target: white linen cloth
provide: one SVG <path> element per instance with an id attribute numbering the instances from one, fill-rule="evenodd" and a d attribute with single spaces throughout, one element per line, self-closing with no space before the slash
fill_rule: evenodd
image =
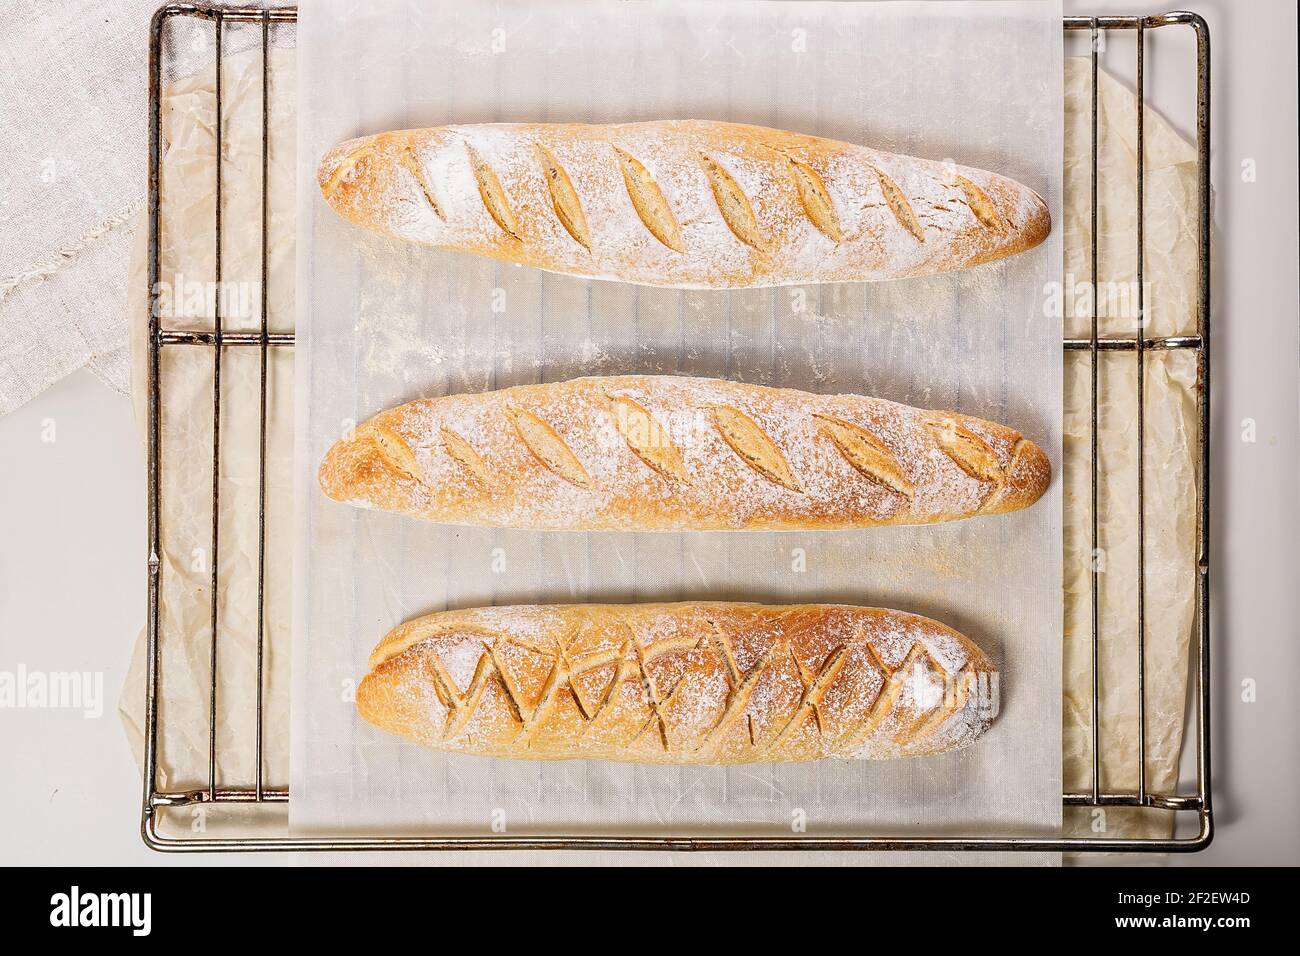
<path id="1" fill-rule="evenodd" d="M 128 394 L 127 322 L 144 317 L 128 315 L 124 267 L 130 252 L 134 225 L 146 197 L 149 20 L 161 0 L 118 0 L 110 5 L 82 0 L 6 0 L 0 11 L 0 181 L 0 415 L 19 407 L 65 376 L 86 366 L 117 393 Z M 166 79 L 189 74 L 212 59 L 212 27 L 168 30 L 164 31 Z M 258 40 L 254 29 L 227 29 L 226 50 L 231 53 Z"/>

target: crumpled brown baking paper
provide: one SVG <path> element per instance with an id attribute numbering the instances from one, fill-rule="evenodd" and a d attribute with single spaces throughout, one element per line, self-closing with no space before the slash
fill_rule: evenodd
<path id="1" fill-rule="evenodd" d="M 1188 650 L 1194 617 L 1196 356 L 1188 351 L 1154 351 L 1146 359 L 1145 405 L 1146 737 L 1148 790 L 1170 794 L 1177 783 L 1188 674 Z M 1099 365 L 1099 586 L 1100 782 L 1103 792 L 1138 788 L 1137 359 L 1134 352 L 1102 353 Z M 1063 734 L 1064 782 L 1067 791 L 1089 792 L 1092 787 L 1091 692 L 1090 353 L 1070 352 L 1065 362 L 1065 500 L 1064 551 L 1065 622 Z M 1148 106 L 1145 121 L 1144 228 L 1147 334 L 1153 337 L 1194 333 L 1196 328 L 1197 254 L 1196 151 Z M 1134 335 L 1136 316 L 1133 291 L 1137 270 L 1137 118 L 1134 92 L 1101 71 L 1098 100 L 1098 306 L 1105 300 L 1111 313 L 1125 313 L 1123 297 L 1129 295 L 1129 313 L 1099 316 L 1099 335 Z M 1065 61 L 1065 282 L 1087 283 L 1091 277 L 1090 62 L 1082 58 Z M 1067 835 L 1168 837 L 1174 824 L 1171 811 L 1066 809 Z M 1076 309 L 1064 312 L 1067 337 L 1088 338 L 1091 306 L 1076 298 Z"/>
<path id="2" fill-rule="evenodd" d="M 213 349 L 176 345 L 163 348 L 161 371 L 161 559 L 163 564 L 159 637 L 159 786 L 189 790 L 208 786 L 209 734 L 211 490 Z M 252 787 L 256 763 L 259 348 L 228 347 L 222 359 L 217 698 L 217 784 Z M 214 76 L 211 70 L 167 86 L 163 96 L 164 149 L 160 233 L 160 278 L 173 305 L 162 319 L 163 328 L 214 328 L 201 285 L 214 276 Z M 292 564 L 293 349 L 271 348 L 268 365 L 268 396 L 263 766 L 265 786 L 284 787 L 288 782 Z M 261 53 L 254 49 L 227 58 L 223 74 L 223 278 L 228 284 L 222 325 L 227 331 L 260 329 L 261 235 Z M 291 331 L 294 325 L 295 189 L 295 57 L 292 50 L 271 49 L 270 119 L 267 316 L 271 331 Z M 142 436 L 146 421 L 147 229 L 140 222 L 129 272 L 134 397 Z M 141 635 L 123 690 L 120 708 L 133 748 L 142 756 L 146 649 Z M 206 829 L 206 835 L 242 830 L 266 813 L 223 807 L 220 812 L 164 813 L 164 823 Z"/>

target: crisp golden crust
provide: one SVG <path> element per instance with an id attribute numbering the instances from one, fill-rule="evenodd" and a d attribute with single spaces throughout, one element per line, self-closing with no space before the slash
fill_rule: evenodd
<path id="1" fill-rule="evenodd" d="M 708 379 L 667 376 L 609 376 L 417 401 L 383 412 L 331 447 L 318 470 L 321 487 L 334 500 L 444 523 L 555 530 L 749 530 L 845 528 L 931 523 L 1013 511 L 1036 502 L 1050 484 L 1051 466 L 1041 449 L 1010 428 L 955 413 L 924 411 L 878 399 L 847 395 L 822 395 Z"/>
<path id="2" fill-rule="evenodd" d="M 479 755 L 526 759 L 596 759 L 625 762 L 715 764 L 806 761 L 827 758 L 878 759 L 932 754 L 967 745 L 984 732 L 997 714 L 999 683 L 993 664 L 972 641 L 936 621 L 896 611 L 835 605 L 768 606 L 719 602 L 709 603 L 495 607 L 437 613 L 396 627 L 377 647 L 356 696 L 360 715 L 376 726 L 430 747 Z"/>
<path id="3" fill-rule="evenodd" d="M 1015 181 L 982 170 L 886 153 L 842 142 L 754 126 L 712 121 L 661 121 L 615 125 L 553 124 L 496 124 L 399 131 L 351 140 L 332 149 L 319 164 L 318 181 L 324 197 L 339 214 L 364 227 L 400 238 L 567 274 L 681 288 L 731 288 L 888 279 L 961 269 L 1016 254 L 1043 242 L 1050 230 L 1050 216 L 1042 197 Z"/>

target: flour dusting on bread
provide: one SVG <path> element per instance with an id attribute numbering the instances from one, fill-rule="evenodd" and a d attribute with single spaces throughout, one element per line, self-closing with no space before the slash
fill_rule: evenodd
<path id="1" fill-rule="evenodd" d="M 332 149 L 322 160 L 318 179 L 325 198 L 340 214 L 362 226 L 410 241 L 483 255 L 561 273 L 679 288 L 733 288 L 888 279 L 950 271 L 1002 258 L 1036 246 L 1050 232 L 1050 217 L 1042 197 L 1013 180 L 977 169 L 891 154 L 847 143 L 756 126 L 712 121 L 679 120 L 612 125 L 558 124 L 486 124 L 399 131 L 351 140 Z"/>
<path id="2" fill-rule="evenodd" d="M 435 614 L 400 625 L 376 648 L 357 694 L 357 708 L 370 723 L 428 746 L 480 755 L 529 759 L 592 759 L 654 763 L 724 764 L 807 761 L 825 758 L 878 759 L 933 754 L 968 745 L 987 729 L 999 710 L 999 680 L 992 663 L 970 639 L 930 619 L 895 611 L 837 605 L 769 606 L 705 602 L 677 604 L 524 606 L 481 608 Z"/>
<path id="3" fill-rule="evenodd" d="M 670 376 L 608 376 L 416 401 L 379 414 L 332 447 L 320 467 L 320 484 L 329 497 L 444 523 L 539 529 L 695 530 L 840 528 L 929 523 L 1011 511 L 1031 505 L 1049 486 L 1051 468 L 1042 450 L 1010 428 L 955 413 L 925 411 L 879 399 L 848 395 L 823 395 L 701 378 Z"/>

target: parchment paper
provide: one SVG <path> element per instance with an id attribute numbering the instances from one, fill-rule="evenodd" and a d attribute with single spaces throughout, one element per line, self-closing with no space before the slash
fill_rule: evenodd
<path id="1" fill-rule="evenodd" d="M 1060 222 L 1061 39 L 1059 3 L 951 4 L 479 2 L 437 6 L 390 0 L 365 6 L 329 1 L 304 8 L 299 26 L 298 596 L 291 824 L 298 834 L 339 829 L 420 832 L 865 833 L 925 826 L 928 832 L 1058 832 L 1060 816 L 1060 741 L 1042 729 L 1059 725 L 1060 609 L 1060 481 L 1036 507 L 1008 517 L 925 528 L 823 533 L 562 534 L 442 527 L 352 509 L 324 499 L 315 483 L 316 463 L 340 433 L 391 404 L 419 397 L 613 372 L 677 372 L 814 390 L 856 392 L 1013 423 L 1060 461 L 1061 319 L 1043 314 L 1043 286 L 1057 278 L 1061 231 L 1031 253 L 967 273 L 906 282 L 738 292 L 678 292 L 575 279 L 392 242 L 349 226 L 326 208 L 315 187 L 316 159 L 340 139 L 393 128 L 460 122 L 712 117 L 783 127 L 1001 171 L 1042 192 Z M 350 694 L 372 647 L 389 628 L 422 612 L 483 604 L 694 599 L 846 602 L 909 609 L 946 621 L 981 643 L 1001 664 L 1003 708 L 990 734 L 966 751 L 920 760 L 721 768 L 501 761 L 422 750 L 368 727 L 356 715 Z"/>
<path id="2" fill-rule="evenodd" d="M 1177 783 L 1188 676 L 1188 648 L 1193 625 L 1195 572 L 1195 354 L 1185 351 L 1155 351 L 1146 356 L 1145 407 L 1147 788 L 1170 793 Z M 1099 605 L 1101 714 L 1099 722 L 1101 790 L 1136 790 L 1138 782 L 1137 507 L 1137 365 L 1135 353 L 1102 353 L 1099 367 Z M 1065 530 L 1064 775 L 1068 790 L 1089 792 L 1092 785 L 1091 685 L 1090 354 L 1076 351 L 1067 356 L 1065 370 Z M 1145 122 L 1145 295 L 1148 337 L 1195 333 L 1197 258 L 1196 151 L 1150 108 Z M 1104 72 L 1099 75 L 1098 200 L 1098 334 L 1133 336 L 1136 325 L 1137 222 L 1136 99 L 1132 91 Z M 1066 63 L 1066 169 L 1065 280 L 1067 287 L 1090 281 L 1090 63 L 1073 58 Z M 1173 812 L 1073 808 L 1065 814 L 1070 834 L 1151 837 L 1171 835 Z M 1084 339 L 1090 335 L 1091 306 L 1085 297 L 1064 297 L 1067 335 Z"/>
<path id="3" fill-rule="evenodd" d="M 212 415 L 212 349 L 173 345 L 162 350 L 160 448 L 162 590 L 159 626 L 159 765 L 161 786 L 185 789 L 207 786 L 209 731 Z M 256 767 L 259 356 L 256 348 L 226 348 L 222 358 L 217 701 L 217 784 L 251 787 Z M 214 70 L 169 83 L 162 95 L 163 158 L 161 183 L 160 276 L 174 305 L 159 317 L 163 328 L 213 329 L 214 315 L 204 287 L 214 273 Z M 231 290 L 222 315 L 225 330 L 260 329 L 261 235 L 261 81 L 260 27 L 227 26 L 227 49 L 255 48 L 226 56 L 223 68 L 223 279 Z M 267 786 L 284 787 L 288 779 L 289 696 L 292 605 L 292 516 L 293 350 L 270 349 L 268 393 L 263 769 Z M 271 331 L 294 330 L 296 56 L 293 49 L 271 49 L 269 97 L 267 319 Z M 147 231 L 143 217 L 137 226 L 129 280 L 133 399 L 142 436 L 146 434 Z M 142 753 L 146 648 L 141 634 L 123 692 L 122 710 L 133 746 Z M 266 813 L 196 808 L 190 820 L 174 812 L 163 821 L 213 834 L 266 817 Z M 210 36 L 211 26 L 178 20 L 172 42 L 188 47 L 191 36 Z M 275 42 L 292 42 L 292 32 L 276 27 Z"/>
<path id="4" fill-rule="evenodd" d="M 203 354 L 173 349 L 164 381 L 164 552 L 162 640 L 167 656 L 161 691 L 161 773 L 167 785 L 196 786 L 206 782 L 207 578 L 185 572 L 192 548 L 206 544 L 210 522 L 206 486 L 210 448 L 210 363 Z M 1182 493 L 1192 472 L 1193 396 L 1189 357 L 1168 353 L 1149 355 L 1148 364 L 1175 364 L 1172 375 L 1148 375 L 1148 568 L 1165 565 L 1167 577 L 1148 589 L 1148 720 L 1157 730 L 1149 745 L 1148 778 L 1153 788 L 1173 781 L 1181 742 L 1193 571 L 1188 528 L 1194 528 L 1194 501 Z M 1066 621 L 1064 740 L 1065 786 L 1090 787 L 1088 580 L 1080 572 L 1088 546 L 1088 427 L 1087 356 L 1067 355 L 1065 479 Z M 1193 328 L 1195 209 L 1194 151 L 1154 111 L 1147 109 L 1147 277 L 1153 284 L 1152 332 L 1175 335 Z M 210 269 L 211 219 L 212 155 L 212 73 L 210 69 L 165 89 L 164 275 L 182 262 Z M 273 328 L 291 328 L 294 314 L 292 263 L 296 216 L 292 161 L 296 129 L 293 49 L 272 51 L 271 249 L 276 257 L 271 292 Z M 1123 276 L 1134 267 L 1133 92 L 1103 72 L 1100 90 L 1101 219 L 1115 225 L 1103 235 L 1101 270 Z M 268 727 L 264 763 L 268 784 L 281 787 L 288 779 L 288 633 L 291 607 L 289 530 L 278 524 L 266 594 L 268 631 Z M 1125 493 L 1101 496 L 1100 533 L 1113 545 L 1132 521 L 1134 435 L 1114 425 L 1131 421 L 1136 408 L 1133 357 L 1108 356 L 1104 369 L 1102 453 L 1105 483 Z M 1081 281 L 1088 275 L 1088 61 L 1069 58 L 1065 64 L 1066 159 L 1064 235 L 1066 268 Z M 253 777 L 253 685 L 246 665 L 234 671 L 229 662 L 253 660 L 256 633 L 245 613 L 222 636 L 222 769 L 225 782 L 247 785 Z M 227 169 L 226 190 L 243 190 L 256 170 L 260 61 L 256 54 L 227 57 L 224 94 L 245 105 L 226 130 L 227 154 L 240 165 Z M 268 512 L 274 520 L 292 509 L 289 463 L 293 424 L 293 362 L 287 355 L 273 361 Z M 1105 632 L 1122 636 L 1102 646 L 1105 686 L 1128 679 L 1136 655 L 1133 577 L 1112 556 L 1112 573 L 1102 576 Z M 1135 782 L 1136 691 L 1119 684 L 1119 704 L 1103 716 L 1102 755 L 1106 782 L 1131 787 Z M 222 517 L 227 574 L 255 568 L 256 514 L 224 484 Z M 145 230 L 140 220 L 130 270 L 133 390 L 143 435 L 144 403 Z M 1111 810 L 1099 817 L 1088 811 L 1066 811 L 1069 832 L 1084 832 L 1103 824 L 1110 835 L 1169 833 L 1173 821 Z M 240 361 L 239 372 L 225 367 L 226 433 L 257 425 L 257 382 Z M 121 696 L 123 724 L 138 759 L 142 750 L 145 645 L 140 634 Z M 225 828 L 281 832 L 284 818 L 261 811 L 244 820 L 225 805 L 204 815 L 209 833 Z M 230 222 L 227 242 L 256 256 L 255 222 Z M 1086 317 L 1069 310 L 1070 335 L 1087 335 Z M 189 830 L 203 818 L 170 813 L 164 819 Z M 248 472 L 248 465 L 228 450 L 224 469 Z M 792 863 L 828 855 L 781 854 L 776 859 Z M 742 860 L 758 864 L 772 855 L 750 853 Z M 712 855 L 692 854 L 689 862 L 706 862 Z M 643 859 L 660 863 L 668 857 L 648 853 Z M 433 859 L 464 860 L 461 853 Z M 188 473 L 172 466 L 189 461 Z"/>

